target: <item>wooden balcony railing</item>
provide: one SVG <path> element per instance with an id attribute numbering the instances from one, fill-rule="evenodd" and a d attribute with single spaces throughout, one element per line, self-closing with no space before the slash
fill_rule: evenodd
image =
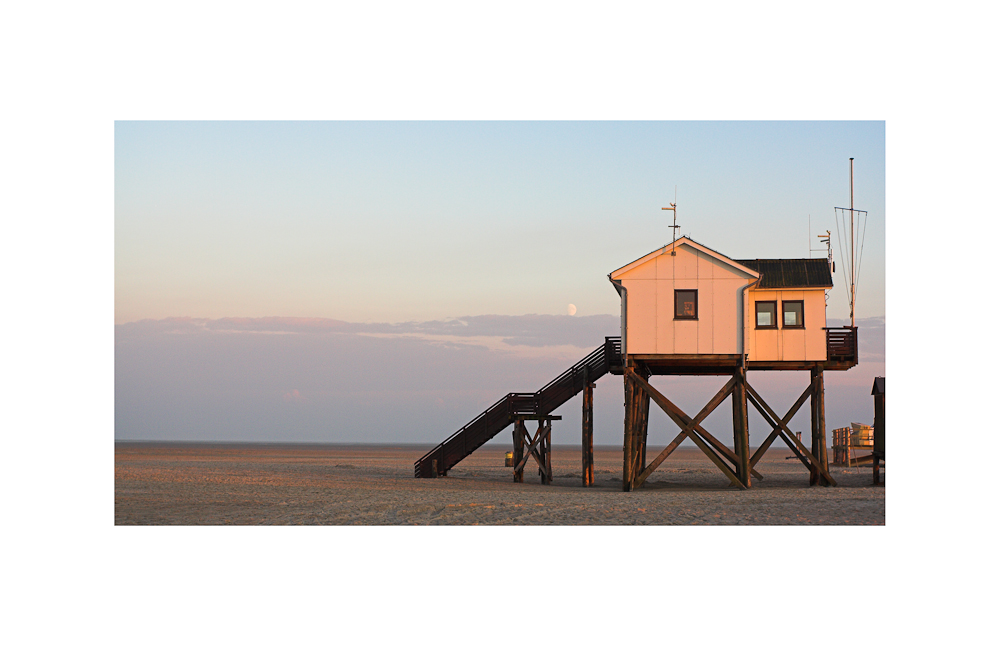
<path id="1" fill-rule="evenodd" d="M 857 327 L 827 327 L 827 361 L 846 362 L 852 365 L 857 363 L 858 355 Z"/>

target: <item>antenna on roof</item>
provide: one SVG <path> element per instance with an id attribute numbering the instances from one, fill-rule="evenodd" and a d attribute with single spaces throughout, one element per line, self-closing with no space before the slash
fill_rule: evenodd
<path id="1" fill-rule="evenodd" d="M 825 250 L 827 254 L 828 263 L 833 271 L 835 267 L 832 258 L 831 235 L 830 229 L 826 231 L 826 234 L 816 235 L 821 244 L 826 244 L 826 248 L 811 248 L 811 214 L 809 217 L 809 237 L 810 241 L 809 246 L 810 257 L 812 252 L 819 252 Z"/>
<path id="2" fill-rule="evenodd" d="M 675 243 L 677 239 L 676 236 L 676 230 L 680 227 L 677 223 L 676 198 L 677 190 L 675 185 L 675 202 L 671 203 L 671 207 L 662 207 L 661 210 L 669 210 L 673 211 L 673 223 L 675 224 L 669 226 L 674 229 L 673 236 L 673 243 Z M 671 255 L 673 256 L 677 255 L 674 249 L 672 249 Z"/>
<path id="3" fill-rule="evenodd" d="M 863 251 L 864 229 L 866 227 L 867 211 L 854 208 L 853 165 L 854 158 L 850 158 L 850 190 L 851 204 L 850 208 L 835 207 L 835 216 L 838 211 L 841 217 L 837 220 L 838 226 L 838 240 L 840 236 L 840 224 L 843 219 L 845 237 L 848 233 L 846 218 L 846 213 L 850 212 L 850 223 L 848 243 L 848 262 L 849 280 L 848 293 L 851 322 L 851 326 L 855 327 L 855 311 L 856 285 L 860 272 L 861 258 Z M 857 219 L 862 226 L 859 237 L 855 236 L 855 213 L 864 214 L 863 223 L 860 214 Z"/>

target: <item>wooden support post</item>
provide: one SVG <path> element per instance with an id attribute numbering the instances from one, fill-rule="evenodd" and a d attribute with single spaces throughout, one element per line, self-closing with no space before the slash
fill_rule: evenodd
<path id="1" fill-rule="evenodd" d="M 634 477 L 633 469 L 636 420 L 638 397 L 637 387 L 630 374 L 626 372 L 624 377 L 625 385 L 625 420 L 623 446 L 623 462 L 622 485 L 623 491 L 628 492 L 632 490 Z M 631 371 L 630 367 L 627 371 Z"/>
<path id="2" fill-rule="evenodd" d="M 551 420 L 547 420 L 546 449 L 547 456 L 546 457 L 546 473 L 548 481 L 547 483 L 551 483 L 553 481 L 552 462 L 553 464 L 552 457 L 553 453 L 552 448 L 552 435 Z"/>
<path id="3" fill-rule="evenodd" d="M 819 445 L 820 455 L 819 460 L 824 473 L 829 477 L 828 446 L 827 448 L 825 412 L 825 388 L 824 373 L 822 365 L 817 364 L 817 391 L 813 393 L 818 396 L 818 424 L 817 429 L 819 437 Z M 824 477 L 821 482 L 825 486 L 829 485 Z"/>
<path id="4" fill-rule="evenodd" d="M 541 484 L 545 484 L 546 480 L 545 469 L 546 465 L 545 446 L 546 442 L 544 436 L 539 437 L 540 431 L 538 431 L 534 439 L 537 439 L 536 449 L 534 449 L 535 455 L 534 457 L 538 465 L 538 474 Z M 539 421 L 540 428 L 544 422 Z"/>
<path id="5" fill-rule="evenodd" d="M 542 440 L 540 444 L 542 451 L 542 464 L 540 467 L 541 480 L 542 484 L 550 484 L 553 478 L 552 473 L 552 460 L 551 420 L 540 420 L 540 424 L 543 428 Z"/>
<path id="6" fill-rule="evenodd" d="M 589 382 L 589 373 L 585 370 L 583 398 L 582 433 L 582 486 L 587 487 L 594 485 L 593 423 L 593 390 L 595 385 Z"/>
<path id="7" fill-rule="evenodd" d="M 822 366 L 818 364 L 811 369 L 811 384 L 813 389 L 811 397 L 812 453 L 819 465 L 819 469 L 810 468 L 810 485 L 822 484 L 829 485 L 823 475 L 824 471 L 829 476 L 827 457 L 825 431 L 824 379 Z"/>
<path id="8" fill-rule="evenodd" d="M 745 384 L 746 378 L 746 369 L 740 366 L 734 374 L 734 383 L 732 393 L 732 401 L 733 413 L 735 461 L 738 478 L 745 487 L 750 488 L 751 484 L 751 473 L 752 467 L 750 462 L 747 405 Z"/>
<path id="9" fill-rule="evenodd" d="M 818 460 L 818 442 L 819 436 L 817 432 L 818 415 L 816 389 L 816 371 L 814 367 L 810 372 L 812 389 L 810 405 L 811 447 L 811 452 L 814 458 Z M 814 486 L 818 484 L 820 475 L 817 466 L 810 466 L 809 473 L 809 485 Z"/>
<path id="10" fill-rule="evenodd" d="M 515 419 L 513 435 L 513 464 L 514 468 L 513 481 L 517 483 L 523 482 L 523 466 L 522 462 L 525 456 L 524 452 L 525 434 L 524 419 Z"/>

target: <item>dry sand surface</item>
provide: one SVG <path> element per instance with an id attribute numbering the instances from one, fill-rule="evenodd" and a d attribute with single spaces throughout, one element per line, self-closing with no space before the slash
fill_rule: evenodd
<path id="1" fill-rule="evenodd" d="M 485 446 L 456 466 L 446 478 L 415 479 L 412 465 L 430 446 L 120 444 L 115 449 L 115 523 L 154 525 L 273 525 L 302 524 L 337 525 L 779 525 L 885 525 L 885 488 L 872 486 L 872 468 L 830 468 L 838 487 L 809 487 L 807 470 L 796 460 L 786 460 L 789 450 L 772 447 L 756 468 L 765 477 L 749 490 L 730 488 L 724 475 L 697 449 L 678 448 L 641 488 L 628 494 L 621 491 L 622 448 L 595 448 L 595 487 L 582 488 L 579 447 L 554 447 L 553 485 L 540 485 L 536 467 L 526 469 L 524 484 L 513 484 L 510 469 L 503 466 L 504 447 Z"/>

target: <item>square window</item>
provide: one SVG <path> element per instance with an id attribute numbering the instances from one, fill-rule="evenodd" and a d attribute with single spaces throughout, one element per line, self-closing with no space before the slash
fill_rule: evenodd
<path id="1" fill-rule="evenodd" d="M 804 328 L 803 308 L 804 304 L 800 299 L 799 301 L 782 301 L 782 308 L 783 314 L 782 325 L 785 328 Z"/>
<path id="2" fill-rule="evenodd" d="M 697 290 L 675 290 L 675 319 L 697 319 Z"/>
<path id="3" fill-rule="evenodd" d="M 777 309 L 777 301 L 758 301 L 755 303 L 756 313 L 756 328 L 760 329 L 771 328 L 777 328 L 777 321 L 776 317 Z"/>

